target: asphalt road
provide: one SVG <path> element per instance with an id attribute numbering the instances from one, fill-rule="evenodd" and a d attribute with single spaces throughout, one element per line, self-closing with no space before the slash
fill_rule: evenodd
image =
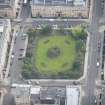
<path id="1" fill-rule="evenodd" d="M 29 4 L 25 5 L 22 5 L 20 16 L 20 19 L 24 19 L 29 18 L 31 14 L 31 10 Z"/>
<path id="2" fill-rule="evenodd" d="M 17 36 L 16 36 L 14 45 L 12 53 L 14 54 L 13 60 L 12 58 L 11 61 L 12 59 L 12 63 L 10 67 L 10 74 L 11 82 L 15 82 L 19 81 L 17 82 L 22 82 L 22 78 L 20 72 L 21 74 L 21 66 L 20 66 L 22 61 L 17 59 L 22 56 L 19 55 L 24 53 L 23 52 L 22 50 L 19 50 L 23 48 L 24 50 L 25 44 L 25 40 L 22 40 L 22 38 L 23 30 L 19 30 L 21 31 L 17 32 Z"/>
<path id="3" fill-rule="evenodd" d="M 30 9 L 29 5 L 23 5 L 21 11 L 20 17 L 21 19 L 21 23 L 19 24 L 20 28 L 20 30 L 19 28 L 16 36 L 14 45 L 13 50 L 14 56 L 12 60 L 12 64 L 10 68 L 10 79 L 11 83 L 24 83 L 24 81 L 21 75 L 22 67 L 22 61 L 20 60 L 19 59 L 24 52 L 21 50 L 19 49 L 24 49 L 26 47 L 25 40 L 21 40 L 23 39 L 22 36 L 25 32 L 26 34 L 26 30 L 25 27 L 26 23 L 25 23 L 27 18 L 30 16 Z M 15 25 L 14 26 L 15 28 Z"/>
<path id="4" fill-rule="evenodd" d="M 100 54 L 98 52 L 98 46 L 97 48 L 98 41 L 103 37 L 101 37 L 99 32 L 98 29 L 99 29 L 98 25 L 99 25 L 98 23 L 99 19 L 102 14 L 101 6 L 101 2 L 100 1 L 102 0 L 94 0 L 93 7 L 92 16 L 92 20 L 91 18 L 90 24 L 88 29 L 90 33 L 90 38 L 89 53 L 89 57 L 88 64 L 87 75 L 85 80 L 84 89 L 85 94 L 83 99 L 83 103 L 81 104 L 86 105 L 94 105 L 94 98 L 96 90 L 96 81 L 98 77 L 98 73 L 100 69 L 100 66 L 99 69 L 96 65 L 97 61 L 97 59 L 100 59 Z"/>

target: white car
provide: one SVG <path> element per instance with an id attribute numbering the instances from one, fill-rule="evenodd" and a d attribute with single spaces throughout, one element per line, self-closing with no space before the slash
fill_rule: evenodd
<path id="1" fill-rule="evenodd" d="M 96 65 L 97 65 L 98 68 L 100 65 L 99 61 L 98 60 Z"/>
<path id="2" fill-rule="evenodd" d="M 12 60 L 14 58 L 14 54 L 12 54 L 11 56 Z"/>

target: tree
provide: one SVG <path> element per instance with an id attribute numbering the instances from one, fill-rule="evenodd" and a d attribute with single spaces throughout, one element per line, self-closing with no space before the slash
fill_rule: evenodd
<path id="1" fill-rule="evenodd" d="M 45 25 L 47 26 L 43 26 L 41 30 L 40 29 L 41 34 L 45 34 L 43 35 L 48 34 L 52 32 L 52 30 L 51 26 Z"/>
<path id="2" fill-rule="evenodd" d="M 35 37 L 37 33 L 37 30 L 35 29 L 29 29 L 27 33 L 29 37 L 30 40 L 33 40 Z"/>
<path id="3" fill-rule="evenodd" d="M 24 64 L 22 68 L 28 70 L 32 70 L 33 67 L 32 64 L 28 63 L 29 64 Z"/>
<path id="4" fill-rule="evenodd" d="M 81 65 L 81 61 L 77 60 L 76 60 L 73 65 L 73 70 L 80 70 Z"/>
<path id="5" fill-rule="evenodd" d="M 23 78 L 28 79 L 31 77 L 31 72 L 27 70 L 22 70 L 21 75 L 22 73 Z"/>
<path id="6" fill-rule="evenodd" d="M 76 46 L 76 51 L 79 52 L 85 52 L 85 44 L 82 40 L 78 40 L 80 41 L 77 41 Z"/>
<path id="7" fill-rule="evenodd" d="M 74 38 L 78 39 L 85 40 L 87 36 L 87 34 L 85 30 L 85 27 L 81 25 L 80 25 L 78 26 L 77 26 L 73 28 L 71 29 L 73 30 L 71 30 L 74 37 Z"/>
<path id="8" fill-rule="evenodd" d="M 58 31 L 59 33 L 64 35 L 67 30 L 64 29 L 63 26 L 60 26 Z"/>

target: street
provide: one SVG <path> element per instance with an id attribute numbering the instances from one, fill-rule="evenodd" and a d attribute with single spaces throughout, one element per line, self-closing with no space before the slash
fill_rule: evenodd
<path id="1" fill-rule="evenodd" d="M 93 7 L 92 16 L 92 20 L 91 18 L 89 29 L 88 29 L 90 33 L 90 41 L 89 50 L 88 65 L 87 74 L 85 80 L 84 89 L 85 95 L 84 95 L 82 104 L 85 105 L 94 105 L 94 103 L 95 99 L 94 99 L 96 88 L 96 84 L 95 84 L 97 80 L 98 76 L 98 71 L 100 70 L 100 66 L 98 69 L 96 65 L 97 63 L 97 59 L 100 59 L 101 61 L 100 56 L 100 55 L 97 50 L 97 44 L 100 39 L 101 41 L 102 36 L 100 36 L 101 34 L 99 33 L 99 29 L 98 25 L 99 19 L 102 14 L 101 5 L 101 0 L 94 0 Z"/>

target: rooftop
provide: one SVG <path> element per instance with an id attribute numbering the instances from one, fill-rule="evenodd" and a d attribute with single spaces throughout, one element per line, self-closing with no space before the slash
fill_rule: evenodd
<path id="1" fill-rule="evenodd" d="M 17 99 L 24 103 L 24 102 L 28 102 L 28 101 L 34 105 L 79 105 L 80 93 L 80 89 L 81 88 L 72 86 L 60 87 L 45 87 L 37 86 L 25 85 L 16 84 L 12 85 L 11 93 L 15 96 L 15 100 Z M 18 102 L 17 100 L 16 102 Z"/>
<path id="2" fill-rule="evenodd" d="M 19 84 L 19 86 L 17 83 L 16 85 L 12 85 L 11 92 L 11 93 L 15 98 L 16 102 L 25 103 L 29 103 L 30 101 L 30 85 L 23 85 Z"/>
<path id="3" fill-rule="evenodd" d="M 51 105 L 49 104 L 60 105 L 58 104 L 59 98 L 61 99 L 64 98 L 65 100 L 66 94 L 66 89 L 65 88 L 55 87 L 35 87 L 31 88 L 31 102 L 34 104 L 44 104 Z"/>
<path id="4" fill-rule="evenodd" d="M 0 8 L 7 8 L 11 6 L 13 6 L 13 5 L 15 1 L 16 0 L 0 0 Z"/>
<path id="5" fill-rule="evenodd" d="M 0 20 L 0 52 L 2 52 L 5 41 L 5 36 L 6 38 L 5 33 L 9 20 L 1 19 Z M 3 53 L 0 53 L 0 63 L 2 59 L 1 58 L 1 54 Z"/>
<path id="6" fill-rule="evenodd" d="M 73 6 L 78 5 L 85 6 L 85 4 L 86 0 L 32 0 L 32 4 L 41 5 L 45 4 L 46 5 L 59 5 L 57 6 L 62 5 L 68 5 L 72 6 L 75 5 Z"/>
<path id="7" fill-rule="evenodd" d="M 5 4 L 10 3 L 10 0 L 0 0 L 0 4 L 1 3 Z"/>
<path id="8" fill-rule="evenodd" d="M 16 105 L 15 102 L 14 96 L 13 95 L 8 93 L 9 94 L 4 95 L 3 101 L 3 105 Z"/>
<path id="9" fill-rule="evenodd" d="M 79 88 L 75 87 L 73 87 L 67 86 L 66 90 L 67 100 L 67 105 L 79 105 L 79 100 L 80 92 Z"/>
<path id="10" fill-rule="evenodd" d="M 63 97 L 65 97 L 65 88 L 61 88 L 53 87 L 54 88 L 48 87 L 43 87 L 41 90 L 40 95 L 40 99 L 54 99 L 58 96 Z"/>

